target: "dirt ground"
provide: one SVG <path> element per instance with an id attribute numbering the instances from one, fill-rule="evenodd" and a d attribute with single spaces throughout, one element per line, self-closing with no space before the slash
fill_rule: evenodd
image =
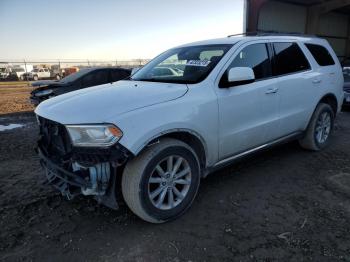
<path id="1" fill-rule="evenodd" d="M 24 124 L 24 127 L 0 132 L 0 261 L 312 261 L 350 261 L 350 191 L 346 185 L 350 185 L 350 112 L 344 112 L 339 115 L 330 146 L 322 152 L 313 153 L 302 150 L 295 141 L 255 155 L 211 175 L 202 181 L 199 193 L 193 205 L 185 215 L 175 221 L 159 225 L 148 224 L 135 216 L 123 205 L 117 212 L 96 204 L 94 200 L 87 198 L 77 198 L 70 202 L 64 199 L 49 187 L 43 184 L 43 174 L 33 149 L 38 131 L 33 113 L 16 113 L 0 115 L 0 125 L 9 124 Z M 2 106 L 3 92 L 0 96 Z"/>
<path id="2" fill-rule="evenodd" d="M 21 82 L 18 84 L 15 82 L 8 84 L 0 82 L 0 114 L 6 114 L 14 112 L 23 112 L 33 110 L 33 106 L 29 103 L 29 94 L 34 89 L 24 82 Z"/>

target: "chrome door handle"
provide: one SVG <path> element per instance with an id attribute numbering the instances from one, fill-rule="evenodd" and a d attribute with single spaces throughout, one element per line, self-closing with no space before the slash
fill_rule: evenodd
<path id="1" fill-rule="evenodd" d="M 278 88 L 272 88 L 268 89 L 265 93 L 266 94 L 273 94 L 278 92 Z"/>
<path id="2" fill-rule="evenodd" d="M 313 82 L 311 83 L 317 84 L 321 83 L 322 80 L 320 79 L 315 79 L 311 81 Z"/>

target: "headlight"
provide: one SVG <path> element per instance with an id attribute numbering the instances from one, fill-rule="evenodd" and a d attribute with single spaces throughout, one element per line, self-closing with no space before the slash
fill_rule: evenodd
<path id="1" fill-rule="evenodd" d="M 67 125 L 66 127 L 70 136 L 72 142 L 74 146 L 89 147 L 107 147 L 112 145 L 118 141 L 122 136 L 122 131 L 114 125 Z"/>
<path id="2" fill-rule="evenodd" d="M 52 89 L 48 89 L 46 90 L 39 91 L 35 93 L 35 96 L 39 97 L 49 95 L 54 92 L 53 91 Z"/>

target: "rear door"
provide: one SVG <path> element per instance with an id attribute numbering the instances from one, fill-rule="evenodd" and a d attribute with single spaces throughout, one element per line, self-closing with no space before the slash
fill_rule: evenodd
<path id="1" fill-rule="evenodd" d="M 44 78 L 45 76 L 44 69 L 39 69 L 37 73 L 39 78 Z"/>
<path id="2" fill-rule="evenodd" d="M 273 74 L 276 78 L 278 82 L 278 91 L 280 98 L 279 115 L 280 113 L 280 123 L 279 128 L 281 137 L 303 130 L 306 126 L 309 120 L 309 116 L 312 114 L 313 106 L 312 100 L 315 95 L 314 93 L 320 83 L 320 74 L 311 70 L 311 66 L 304 53 L 303 48 L 306 48 L 296 42 L 290 41 L 280 41 L 271 43 L 274 54 L 273 65 Z"/>

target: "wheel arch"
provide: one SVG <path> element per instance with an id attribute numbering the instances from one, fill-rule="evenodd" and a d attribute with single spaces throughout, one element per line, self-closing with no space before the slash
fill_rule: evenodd
<path id="1" fill-rule="evenodd" d="M 158 143 L 160 139 L 165 138 L 172 138 L 177 139 L 189 145 L 196 153 L 200 163 L 201 170 L 205 169 L 207 165 L 207 148 L 206 144 L 204 140 L 197 132 L 187 129 L 172 129 L 163 132 L 154 136 L 146 141 L 142 147 L 135 153 L 136 156 L 140 154 L 143 150 L 154 143 Z"/>
<path id="2" fill-rule="evenodd" d="M 324 95 L 320 100 L 317 105 L 321 103 L 325 103 L 329 105 L 330 105 L 333 110 L 334 113 L 334 117 L 337 114 L 338 110 L 338 101 L 335 95 L 331 93 L 327 93 L 329 94 Z"/>

